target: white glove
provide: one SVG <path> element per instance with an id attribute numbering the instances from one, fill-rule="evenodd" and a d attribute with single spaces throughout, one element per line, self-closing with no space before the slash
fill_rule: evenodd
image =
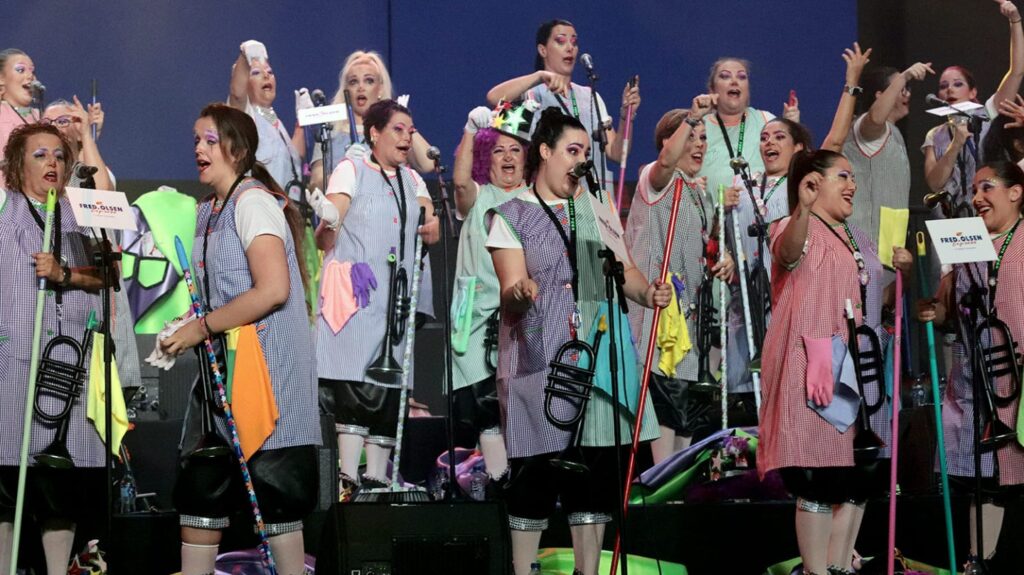
<path id="1" fill-rule="evenodd" d="M 317 216 L 331 229 L 337 229 L 340 224 L 340 214 L 336 206 L 329 200 L 324 195 L 318 187 L 313 191 L 306 190 L 306 198 L 308 203 L 313 209 Z"/>
<path id="2" fill-rule="evenodd" d="M 398 104 L 404 107 L 408 108 L 408 104 L 410 96 L 408 94 L 404 94 L 399 96 L 395 99 Z"/>
<path id="3" fill-rule="evenodd" d="M 484 106 L 478 106 L 469 112 L 467 118 L 467 122 L 465 126 L 465 131 L 471 134 L 476 134 L 479 129 L 487 128 L 491 125 L 493 117 L 492 110 Z"/>
<path id="4" fill-rule="evenodd" d="M 361 159 L 366 156 L 369 150 L 368 146 L 364 143 L 352 143 L 345 152 L 345 158 L 353 161 Z"/>
<path id="5" fill-rule="evenodd" d="M 190 312 L 187 316 L 176 318 L 169 322 L 165 322 L 165 327 L 157 335 L 155 348 L 145 361 L 156 368 L 168 371 L 173 367 L 176 357 L 162 351 L 161 343 L 183 326 L 195 319 L 195 315 Z"/>
<path id="6" fill-rule="evenodd" d="M 310 109 L 314 107 L 308 88 L 304 87 L 294 91 L 295 97 L 295 103 L 296 117 L 298 117 L 300 110 Z"/>
<path id="7" fill-rule="evenodd" d="M 266 48 L 264 44 L 255 40 L 249 40 L 244 42 L 240 46 L 240 50 L 245 56 L 250 65 L 257 59 L 267 60 L 268 56 Z"/>

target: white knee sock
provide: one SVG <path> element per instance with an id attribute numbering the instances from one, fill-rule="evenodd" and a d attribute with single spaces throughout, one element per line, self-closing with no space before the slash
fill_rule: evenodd
<path id="1" fill-rule="evenodd" d="M 303 575 L 305 568 L 305 559 L 302 530 L 270 537 L 269 541 L 279 575 Z"/>
<path id="2" fill-rule="evenodd" d="M 338 433 L 339 459 L 340 471 L 351 478 L 358 481 L 359 475 L 358 470 L 364 444 L 364 440 L 363 436 L 345 433 Z"/>
<path id="3" fill-rule="evenodd" d="M 509 465 L 504 440 L 503 434 L 486 433 L 479 436 L 480 449 L 484 458 L 487 473 L 493 478 L 498 478 L 508 469 Z"/>
<path id="4" fill-rule="evenodd" d="M 66 575 L 70 559 L 74 537 L 74 524 L 70 524 L 70 528 L 54 529 L 44 529 L 42 533 L 42 543 L 47 566 L 48 575 Z"/>
<path id="5" fill-rule="evenodd" d="M 182 542 L 181 559 L 182 570 L 181 575 L 206 575 L 215 572 L 215 564 L 218 553 L 219 545 L 193 544 Z"/>
<path id="6" fill-rule="evenodd" d="M 0 575 L 8 575 L 8 571 L 11 559 L 13 547 L 13 523 L 4 522 L 0 524 Z"/>
<path id="7" fill-rule="evenodd" d="M 365 446 L 366 452 L 366 474 L 370 477 L 381 480 L 387 481 L 391 478 L 387 472 L 388 461 L 391 455 L 392 449 L 375 444 L 368 444 Z"/>

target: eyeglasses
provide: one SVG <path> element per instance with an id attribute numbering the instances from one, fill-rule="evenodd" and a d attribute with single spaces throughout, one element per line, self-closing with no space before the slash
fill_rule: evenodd
<path id="1" fill-rule="evenodd" d="M 70 127 L 74 120 L 73 116 L 67 115 L 63 115 L 56 118 L 43 118 L 42 123 L 49 125 L 53 125 L 59 128 L 65 128 Z"/>

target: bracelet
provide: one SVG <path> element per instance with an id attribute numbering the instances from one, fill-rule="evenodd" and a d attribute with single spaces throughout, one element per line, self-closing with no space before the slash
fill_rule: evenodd
<path id="1" fill-rule="evenodd" d="M 205 315 L 198 318 L 199 323 L 204 332 L 205 337 L 209 338 L 213 336 L 207 324 L 207 319 Z"/>
<path id="2" fill-rule="evenodd" d="M 689 117 L 687 117 L 684 121 L 693 128 L 695 128 L 699 125 L 703 123 L 703 120 Z"/>
<path id="3" fill-rule="evenodd" d="M 1018 18 L 1020 19 L 1014 20 L 1010 20 L 1010 23 L 1013 24 L 1021 23 L 1022 21 L 1022 19 Z"/>
<path id="4" fill-rule="evenodd" d="M 67 288 L 71 286 L 72 274 L 71 268 L 67 264 L 60 267 L 62 271 L 62 276 L 61 280 L 58 285 L 62 288 Z"/>

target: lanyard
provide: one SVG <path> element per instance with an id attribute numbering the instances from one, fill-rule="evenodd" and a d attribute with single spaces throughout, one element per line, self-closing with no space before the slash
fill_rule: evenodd
<path id="1" fill-rule="evenodd" d="M 574 339 L 576 339 L 576 331 L 580 324 L 578 304 L 579 297 L 578 290 L 578 269 L 576 247 L 577 242 L 575 209 L 573 197 L 568 198 L 568 216 L 569 234 L 566 233 L 561 222 L 557 218 L 550 206 L 542 199 L 534 186 L 532 190 L 542 208 L 557 230 L 567 252 L 572 274 L 571 285 L 573 293 L 574 310 L 569 320 L 570 330 Z"/>
<path id="2" fill-rule="evenodd" d="M 569 89 L 572 108 L 572 116 L 578 119 L 579 117 L 579 113 L 577 101 L 574 90 L 572 88 L 571 83 Z M 565 112 L 567 114 L 571 114 L 563 99 L 559 94 L 554 94 L 554 95 L 558 102 Z"/>
<path id="3" fill-rule="evenodd" d="M 782 183 L 786 180 L 786 176 L 782 176 L 776 180 L 776 181 L 769 190 L 765 191 L 767 184 L 767 172 L 762 177 L 761 189 L 762 195 L 761 200 L 765 206 L 772 196 Z"/>
<path id="4" fill-rule="evenodd" d="M 1019 217 L 1017 221 L 1013 226 L 1006 234 L 1005 239 L 998 253 L 996 262 L 989 262 L 989 278 L 988 282 L 990 287 L 990 297 L 991 307 L 994 309 L 996 288 L 998 284 L 998 275 L 1003 258 L 1010 244 L 1021 221 Z"/>
<path id="5" fill-rule="evenodd" d="M 731 141 L 726 128 L 719 114 L 716 112 L 715 116 L 721 130 L 723 137 L 730 159 L 733 159 L 742 156 L 745 134 L 746 113 L 742 113 L 739 129 L 738 144 L 735 153 L 734 153 Z"/>
<path id="6" fill-rule="evenodd" d="M 210 284 L 208 270 L 209 268 L 207 258 L 209 239 L 210 234 L 218 221 L 222 211 L 245 176 L 244 172 L 236 178 L 223 202 L 218 206 L 215 196 L 212 201 L 211 213 L 207 221 L 207 226 L 204 232 L 203 241 L 202 261 L 203 275 L 203 287 L 206 298 L 206 305 L 208 309 L 211 307 L 210 288 Z"/>
<path id="7" fill-rule="evenodd" d="M 5 101 L 9 106 L 17 115 L 22 121 L 26 126 L 31 123 L 25 118 L 32 115 L 32 110 L 30 107 L 27 114 L 23 114 L 9 101 Z"/>
<path id="8" fill-rule="evenodd" d="M 834 236 L 840 240 L 853 256 L 858 269 L 858 274 L 862 303 L 862 313 L 866 313 L 867 293 L 867 286 L 870 280 L 870 275 L 866 268 L 866 263 L 853 234 L 848 225 L 842 221 L 842 226 L 845 232 L 848 242 L 841 237 L 835 230 L 835 229 L 814 212 L 811 214 L 820 221 Z"/>
<path id="9" fill-rule="evenodd" d="M 697 191 L 690 183 L 683 179 L 684 188 L 686 189 L 694 205 L 698 210 L 701 223 L 701 233 L 703 242 L 706 248 L 709 238 L 707 216 L 701 195 L 697 193 Z"/>
<path id="10" fill-rule="evenodd" d="M 376 163 L 385 182 L 390 189 L 395 200 L 399 215 L 400 224 L 399 237 L 399 259 L 404 266 L 405 258 L 405 240 L 406 234 L 405 229 L 407 221 L 407 201 L 405 193 L 401 170 L 401 166 L 396 166 L 395 171 L 395 176 L 398 182 L 398 189 L 396 190 L 385 171 L 376 158 L 371 153 L 371 161 Z"/>

